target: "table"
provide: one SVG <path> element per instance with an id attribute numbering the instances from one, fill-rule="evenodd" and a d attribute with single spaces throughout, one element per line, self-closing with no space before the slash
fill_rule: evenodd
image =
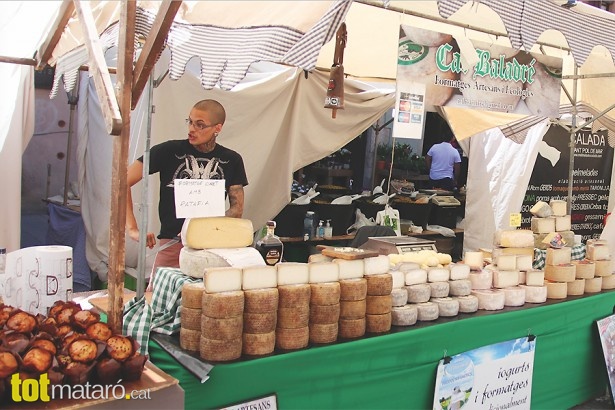
<path id="1" fill-rule="evenodd" d="M 532 334 L 537 337 L 532 394 L 532 408 L 567 408 L 604 394 L 607 383 L 606 372 L 595 321 L 613 313 L 615 291 L 604 291 L 591 296 L 571 297 L 564 301 L 551 301 L 547 303 L 492 313 L 481 311 L 452 318 L 441 318 L 434 322 L 425 322 L 388 334 L 233 363 L 215 365 L 210 374 L 210 379 L 203 384 L 152 340 L 149 347 L 151 360 L 167 373 L 180 380 L 180 384 L 186 392 L 186 409 L 215 408 L 276 393 L 279 408 L 307 409 L 408 408 L 426 409 L 432 407 L 436 371 L 439 360 L 446 355 L 450 356 L 483 346 Z"/>
<path id="2" fill-rule="evenodd" d="M 306 241 L 301 237 L 280 237 L 280 239 L 284 245 L 284 260 L 294 262 L 307 262 L 310 254 L 319 253 L 321 252 L 315 247 L 318 245 L 343 246 L 347 246 L 351 242 L 355 235 L 354 231 L 353 233 L 346 235 L 339 235 L 328 238 L 313 238 Z"/>

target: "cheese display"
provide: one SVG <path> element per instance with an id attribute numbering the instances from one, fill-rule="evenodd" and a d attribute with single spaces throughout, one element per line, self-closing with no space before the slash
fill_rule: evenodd
<path id="1" fill-rule="evenodd" d="M 483 257 L 483 253 L 479 251 L 466 251 L 464 254 L 464 258 L 463 260 L 466 265 L 470 266 L 471 270 L 479 270 L 483 268 L 484 264 Z"/>
<path id="2" fill-rule="evenodd" d="M 393 289 L 391 293 L 391 299 L 392 307 L 398 307 L 406 305 L 408 300 L 408 294 L 406 290 L 402 288 L 400 289 Z"/>
<path id="3" fill-rule="evenodd" d="M 244 312 L 255 313 L 262 313 L 276 311 L 278 307 L 279 293 L 278 288 L 268 288 L 264 289 L 256 289 L 244 291 Z"/>
<path id="4" fill-rule="evenodd" d="M 301 305 L 299 305 L 292 307 L 282 307 L 278 308 L 277 315 L 277 328 L 297 328 L 309 326 L 310 309 L 309 305 L 305 306 Z"/>
<path id="5" fill-rule="evenodd" d="M 384 255 L 380 255 L 375 257 L 369 257 L 364 259 L 364 276 L 373 275 L 388 273 L 390 265 L 388 256 Z"/>
<path id="6" fill-rule="evenodd" d="M 338 336 L 338 324 L 337 319 L 334 323 L 320 324 L 310 324 L 309 329 L 309 342 L 317 344 L 324 344 L 331 343 L 336 341 Z"/>
<path id="7" fill-rule="evenodd" d="M 556 216 L 555 219 L 555 231 L 559 232 L 566 231 L 570 231 L 571 229 L 571 215 L 565 215 L 563 216 Z"/>
<path id="8" fill-rule="evenodd" d="M 310 305 L 312 285 L 304 283 L 295 283 L 280 286 L 280 265 L 285 263 L 278 263 L 278 291 L 279 295 L 278 300 L 277 321 L 275 333 L 276 341 L 276 347 L 285 350 L 295 350 L 307 347 L 309 340 L 309 327 Z M 292 273 L 297 272 L 307 283 L 308 275 L 308 269 L 305 263 L 303 267 L 288 265 L 288 269 L 283 269 L 282 275 L 286 282 L 295 282 L 292 278 Z"/>
<path id="9" fill-rule="evenodd" d="M 612 274 L 607 276 L 602 276 L 601 287 L 602 290 L 606 290 L 615 289 L 615 275 Z"/>
<path id="10" fill-rule="evenodd" d="M 448 297 L 449 295 L 449 288 L 450 290 L 449 282 L 431 282 L 429 283 L 430 289 L 430 297 L 433 298 L 441 298 Z"/>
<path id="11" fill-rule="evenodd" d="M 571 282 L 567 282 L 567 295 L 570 296 L 576 296 L 583 295 L 585 291 L 585 279 L 575 279 L 577 280 Z"/>
<path id="12" fill-rule="evenodd" d="M 275 346 L 280 349 L 285 350 L 295 350 L 302 349 L 308 346 L 309 342 L 309 328 L 307 325 L 299 328 L 277 328 L 275 334 L 276 342 Z"/>
<path id="13" fill-rule="evenodd" d="M 401 271 L 396 270 L 392 270 L 388 273 L 390 273 L 392 277 L 392 285 L 393 289 L 402 289 L 405 284 L 405 273 Z"/>
<path id="14" fill-rule="evenodd" d="M 422 269 L 415 269 L 409 271 L 405 273 L 405 285 L 409 286 L 419 284 L 425 284 L 428 278 L 428 274 L 426 270 Z"/>
<path id="15" fill-rule="evenodd" d="M 308 284 L 297 284 L 295 285 L 290 285 L 278 286 L 277 290 L 279 295 L 278 302 L 279 307 L 283 307 L 290 308 L 298 306 L 306 306 L 310 304 L 311 290 L 311 286 Z"/>
<path id="16" fill-rule="evenodd" d="M 418 311 L 416 305 L 408 305 L 403 306 L 393 307 L 391 314 L 391 321 L 392 325 L 397 326 L 411 326 L 415 324 L 417 320 Z"/>
<path id="17" fill-rule="evenodd" d="M 229 267 L 230 264 L 227 260 L 216 254 L 207 250 L 199 249 L 193 249 L 185 246 L 180 250 L 179 259 L 179 265 L 180 269 L 185 275 L 196 278 L 202 279 L 205 271 L 208 268 L 221 267 Z"/>
<path id="18" fill-rule="evenodd" d="M 242 349 L 242 337 L 235 339 L 226 340 L 210 339 L 201 335 L 199 345 L 200 357 L 208 361 L 221 361 L 219 362 L 235 360 L 241 357 Z"/>
<path id="19" fill-rule="evenodd" d="M 516 286 L 519 284 L 519 271 L 515 270 L 508 271 L 502 270 L 494 270 L 492 273 L 492 286 L 495 288 L 504 288 Z"/>
<path id="20" fill-rule="evenodd" d="M 472 289 L 490 289 L 492 285 L 493 275 L 493 271 L 486 269 L 481 270 L 483 271 L 474 272 L 470 273 L 469 278 L 471 283 Z"/>
<path id="21" fill-rule="evenodd" d="M 244 307 L 244 291 L 230 291 L 232 292 L 210 293 L 203 293 L 202 298 L 202 314 L 212 318 L 228 318 L 243 315 Z"/>
<path id="22" fill-rule="evenodd" d="M 309 271 L 308 264 L 295 262 L 281 262 L 276 265 L 277 271 L 277 280 L 278 286 L 290 285 L 299 284 L 305 284 L 309 283 Z"/>
<path id="23" fill-rule="evenodd" d="M 340 300 L 340 294 L 341 294 L 339 282 L 329 282 L 325 283 L 316 283 L 310 284 L 311 291 L 310 298 L 310 305 L 329 305 L 338 304 Z"/>
<path id="24" fill-rule="evenodd" d="M 242 269 L 233 267 L 221 267 L 217 268 L 213 268 L 207 269 L 204 275 L 205 292 L 210 293 L 214 293 L 234 291 L 238 291 L 242 290 Z"/>
<path id="25" fill-rule="evenodd" d="M 223 340 L 231 340 L 240 338 L 243 331 L 243 315 L 225 318 L 213 318 L 202 314 L 201 319 L 201 335 L 207 338 Z"/>
<path id="26" fill-rule="evenodd" d="M 258 356 L 266 355 L 274 352 L 276 339 L 275 330 L 267 333 L 244 333 L 242 339 L 242 352 L 247 355 Z"/>
<path id="27" fill-rule="evenodd" d="M 449 269 L 445 268 L 430 268 L 427 272 L 428 276 L 427 280 L 429 281 L 427 282 L 443 282 L 448 281 L 450 277 L 450 273 Z"/>
<path id="28" fill-rule="evenodd" d="M 554 199 L 550 200 L 549 205 L 551 207 L 554 216 L 565 216 L 567 213 L 567 202 L 563 200 L 557 200 Z"/>
<path id="29" fill-rule="evenodd" d="M 336 282 L 339 280 L 339 264 L 331 262 L 321 262 L 319 263 L 314 263 L 308 264 L 309 274 L 309 284 L 317 283 Z"/>
<path id="30" fill-rule="evenodd" d="M 454 297 L 453 299 L 457 300 L 459 304 L 459 313 L 475 313 L 478 309 L 478 297 L 471 295 L 463 296 Z"/>
<path id="31" fill-rule="evenodd" d="M 347 279 L 339 281 L 340 285 L 340 301 L 349 301 L 364 300 L 367 295 L 367 281 L 364 277 L 359 279 Z"/>
<path id="32" fill-rule="evenodd" d="M 339 280 L 348 279 L 362 278 L 364 274 L 364 262 L 362 259 L 350 260 L 338 259 L 334 259 L 333 262 L 337 263 L 339 267 Z"/>
<path id="33" fill-rule="evenodd" d="M 589 279 L 585 279 L 585 293 L 597 293 L 601 291 L 602 289 L 602 277 L 596 277 Z"/>
<path id="34" fill-rule="evenodd" d="M 366 314 L 366 333 L 384 333 L 390 331 L 392 322 L 392 315 L 390 311 L 388 313 L 380 314 Z"/>
<path id="35" fill-rule="evenodd" d="M 310 326 L 313 324 L 322 324 L 337 323 L 339 319 L 340 315 L 340 303 L 329 305 L 310 305 L 310 311 L 309 322 Z"/>
<path id="36" fill-rule="evenodd" d="M 357 319 L 364 318 L 366 313 L 366 298 L 361 300 L 345 301 L 340 301 L 340 319 Z"/>
<path id="37" fill-rule="evenodd" d="M 420 303 L 416 305 L 417 311 L 417 321 L 432 321 L 438 319 L 439 315 L 439 309 L 437 304 L 432 302 L 423 302 L 425 303 Z"/>
<path id="38" fill-rule="evenodd" d="M 613 272 L 613 268 L 612 261 L 609 259 L 605 259 L 603 260 L 594 260 L 595 268 L 594 275 L 597 276 L 608 276 L 612 274 Z"/>
<path id="39" fill-rule="evenodd" d="M 534 303 L 538 304 L 541 303 L 545 303 L 547 299 L 547 286 L 532 286 L 520 285 L 520 287 L 524 288 L 526 293 L 525 292 L 525 297 L 526 303 Z"/>
<path id="40" fill-rule="evenodd" d="M 196 282 L 189 282 L 185 283 L 182 287 L 182 293 L 181 306 L 190 308 L 195 309 L 202 309 L 202 296 L 205 289 L 203 281 Z"/>
<path id="41" fill-rule="evenodd" d="M 544 275 L 544 271 L 540 270 L 532 270 L 526 272 L 525 280 L 525 284 L 529 286 L 543 286 L 544 280 L 545 279 Z"/>
<path id="42" fill-rule="evenodd" d="M 449 294 L 452 296 L 466 296 L 471 294 L 472 286 L 472 282 L 468 279 L 461 280 L 454 280 L 449 282 Z"/>
<path id="43" fill-rule="evenodd" d="M 389 295 L 379 296 L 367 295 L 366 300 L 366 315 L 379 315 L 387 313 L 390 313 L 392 306 L 392 298 L 390 294 Z"/>
<path id="44" fill-rule="evenodd" d="M 549 217 L 553 215 L 553 211 L 549 204 L 543 201 L 539 201 L 530 209 L 530 213 L 535 216 L 540 218 Z"/>
<path id="45" fill-rule="evenodd" d="M 448 297 L 444 297 L 442 298 L 433 298 L 429 301 L 435 303 L 438 307 L 438 313 L 439 317 L 450 317 L 457 316 L 459 312 L 459 304 L 458 300 Z"/>
<path id="46" fill-rule="evenodd" d="M 548 248 L 546 251 L 546 255 L 545 262 L 547 265 L 551 265 L 570 264 L 572 260 L 572 249 L 569 247 L 558 248 L 560 249 L 552 248 Z"/>
<path id="47" fill-rule="evenodd" d="M 258 334 L 263 333 L 269 333 L 275 331 L 276 326 L 277 322 L 277 310 L 274 311 L 259 313 L 244 312 L 243 317 L 243 329 L 244 333 Z"/>
<path id="48" fill-rule="evenodd" d="M 498 230 L 495 234 L 495 245 L 498 246 L 508 248 L 525 248 L 534 246 L 534 238 L 532 230 Z"/>
<path id="49" fill-rule="evenodd" d="M 238 248 L 251 246 L 253 242 L 253 234 L 254 230 L 251 220 L 247 219 L 227 217 L 205 217 L 201 218 L 187 218 L 184 222 L 181 233 L 182 244 L 186 247 L 197 249 L 222 248 Z"/>
<path id="50" fill-rule="evenodd" d="M 544 275 L 546 280 L 557 282 L 567 282 L 574 281 L 576 277 L 576 269 L 574 264 L 570 263 L 555 265 L 546 265 L 545 268 Z"/>
<path id="51" fill-rule="evenodd" d="M 254 266 L 244 267 L 242 270 L 242 290 L 249 290 L 269 288 L 277 288 L 277 270 L 276 266 L 262 265 L 264 266 Z"/>
<path id="52" fill-rule="evenodd" d="M 449 265 L 450 276 L 450 280 L 454 281 L 457 280 L 463 280 L 468 279 L 471 271 L 470 266 L 466 264 L 462 263 L 455 263 Z"/>
<path id="53" fill-rule="evenodd" d="M 184 327 L 180 327 L 180 335 L 179 342 L 181 348 L 191 352 L 198 352 L 200 348 L 200 340 L 201 334 L 200 330 L 194 330 L 188 329 Z"/>
<path id="54" fill-rule="evenodd" d="M 502 310 L 505 305 L 505 293 L 501 290 L 495 290 L 486 289 L 482 290 L 473 290 L 472 295 L 476 296 L 478 300 L 478 309 L 483 310 Z"/>
<path id="55" fill-rule="evenodd" d="M 427 284 L 415 284 L 417 285 L 404 286 L 408 294 L 408 303 L 421 303 L 429 301 L 431 294 L 431 287 Z"/>
<path id="56" fill-rule="evenodd" d="M 375 296 L 379 296 L 390 295 L 393 288 L 393 280 L 392 275 L 388 273 L 383 274 L 371 275 L 365 277 L 367 284 L 367 295 Z"/>
<path id="57" fill-rule="evenodd" d="M 564 299 L 568 296 L 567 282 L 552 282 L 546 279 L 545 284 L 547 288 L 547 299 Z"/>
<path id="58" fill-rule="evenodd" d="M 556 231 L 555 218 L 553 217 L 537 218 L 539 217 L 531 217 L 531 229 L 533 233 L 548 233 Z"/>
<path id="59" fill-rule="evenodd" d="M 202 310 L 201 308 L 195 309 L 182 306 L 180 312 L 180 319 L 181 327 L 187 329 L 201 331 L 201 322 Z"/>
<path id="60" fill-rule="evenodd" d="M 363 317 L 355 319 L 348 319 L 340 318 L 338 326 L 338 337 L 345 339 L 355 339 L 364 336 L 366 331 L 366 320 L 364 315 Z"/>

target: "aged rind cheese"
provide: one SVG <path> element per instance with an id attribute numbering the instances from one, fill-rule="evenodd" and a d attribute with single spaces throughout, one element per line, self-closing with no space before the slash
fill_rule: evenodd
<path id="1" fill-rule="evenodd" d="M 230 291 L 232 292 L 210 293 L 204 292 L 202 296 L 202 314 L 214 318 L 226 318 L 238 316 L 242 316 L 244 308 L 244 291 Z"/>
<path id="2" fill-rule="evenodd" d="M 182 306 L 180 312 L 180 319 L 181 327 L 192 330 L 199 330 L 200 332 L 201 326 L 201 322 L 202 308 L 194 309 Z"/>
<path id="3" fill-rule="evenodd" d="M 535 286 L 519 285 L 524 288 L 526 292 L 525 297 L 526 295 L 526 303 L 542 303 L 546 302 L 547 298 L 547 286 Z"/>
<path id="4" fill-rule="evenodd" d="M 310 305 L 310 315 L 309 322 L 310 326 L 313 324 L 325 324 L 338 323 L 340 316 L 340 303 L 336 304 L 330 305 Z"/>
<path id="5" fill-rule="evenodd" d="M 493 273 L 492 283 L 494 288 L 501 288 L 499 289 L 510 287 L 517 286 L 519 281 L 519 271 L 515 270 L 510 271 L 500 270 L 494 270 Z"/>
<path id="6" fill-rule="evenodd" d="M 539 217 L 531 217 L 531 229 L 533 233 L 546 233 L 555 232 L 555 218 L 553 217 L 537 218 Z"/>
<path id="7" fill-rule="evenodd" d="M 309 325 L 309 342 L 316 344 L 323 344 L 332 343 L 337 340 L 338 332 L 338 323 L 337 321 L 333 323 L 323 324 L 318 324 L 314 323 Z"/>
<path id="8" fill-rule="evenodd" d="M 228 217 L 204 217 L 200 218 L 189 218 L 184 221 L 181 233 L 182 244 L 186 247 L 197 249 L 222 248 L 240 248 L 252 245 L 254 229 L 251 220 L 247 219 Z"/>
<path id="9" fill-rule="evenodd" d="M 502 254 L 497 257 L 497 259 L 494 258 L 494 262 L 499 270 L 510 271 L 517 270 L 517 255 L 511 254 Z"/>
<path id="10" fill-rule="evenodd" d="M 593 277 L 595 278 L 585 279 L 585 293 L 597 293 L 601 291 L 602 289 L 602 283 L 603 277 Z"/>
<path id="11" fill-rule="evenodd" d="M 570 231 L 571 229 L 571 215 L 565 215 L 563 216 L 556 216 L 555 219 L 555 228 L 557 232 L 564 231 Z"/>
<path id="12" fill-rule="evenodd" d="M 533 269 L 533 255 L 530 255 L 524 254 L 522 255 L 516 255 L 517 261 L 517 268 L 518 270 L 527 271 Z"/>
<path id="13" fill-rule="evenodd" d="M 318 263 L 312 263 L 308 264 L 309 272 L 309 283 L 320 283 L 335 282 L 339 280 L 339 264 L 332 262 L 322 262 Z"/>
<path id="14" fill-rule="evenodd" d="M 546 202 L 542 201 L 537 201 L 535 205 L 530 209 L 530 213 L 535 216 L 537 217 L 541 217 L 542 218 L 552 216 L 553 212 L 552 208 Z"/>
<path id="15" fill-rule="evenodd" d="M 576 269 L 575 265 L 571 263 L 555 265 L 545 265 L 545 280 L 556 282 L 568 282 L 576 280 Z"/>
<path id="16" fill-rule="evenodd" d="M 551 207 L 554 216 L 563 216 L 567 214 L 567 201 L 561 200 L 552 199 L 551 201 L 550 199 L 549 206 Z"/>
<path id="17" fill-rule="evenodd" d="M 211 268 L 207 269 L 204 275 L 205 292 L 210 293 L 215 293 L 237 291 L 242 291 L 242 271 L 240 268 L 230 267 L 220 267 L 218 268 Z"/>
<path id="18" fill-rule="evenodd" d="M 469 274 L 469 279 L 472 285 L 472 290 L 485 289 L 490 289 L 492 285 L 493 281 L 493 271 L 487 269 L 483 269 L 482 271 L 473 272 Z"/>
<path id="19" fill-rule="evenodd" d="M 329 282 L 327 283 L 316 283 L 310 284 L 311 290 L 310 301 L 310 305 L 329 305 L 338 304 L 340 300 L 340 282 Z"/>
<path id="20" fill-rule="evenodd" d="M 244 312 L 243 317 L 243 333 L 252 333 L 256 334 L 261 333 L 267 333 L 275 331 L 277 322 L 277 310 L 272 312 L 258 313 L 248 313 Z"/>
<path id="21" fill-rule="evenodd" d="M 567 283 L 565 282 L 553 282 L 545 279 L 545 285 L 547 288 L 547 299 L 564 299 L 568 296 Z"/>
<path id="22" fill-rule="evenodd" d="M 416 269 L 405 272 L 405 285 L 409 286 L 419 284 L 424 284 L 427 282 L 428 274 L 426 270 L 422 269 Z"/>
<path id="23" fill-rule="evenodd" d="M 321 254 L 310 254 L 308 258 L 308 263 L 323 262 L 329 262 L 334 261 L 334 258 Z"/>
<path id="24" fill-rule="evenodd" d="M 271 266 L 266 265 L 262 266 L 250 266 L 242 268 L 242 290 L 249 290 L 271 288 L 277 288 L 277 270 L 276 266 Z"/>
<path id="25" fill-rule="evenodd" d="M 338 337 L 344 339 L 355 339 L 361 337 L 365 335 L 366 327 L 366 321 L 365 316 L 361 318 L 353 319 L 346 319 L 340 318 L 339 322 L 338 331 Z"/>
<path id="26" fill-rule="evenodd" d="M 596 260 L 594 261 L 595 265 L 595 273 L 594 271 L 595 276 L 607 276 L 612 274 L 613 273 L 612 262 L 610 259 L 606 259 L 602 260 Z"/>
<path id="27" fill-rule="evenodd" d="M 199 352 L 201 358 L 207 361 L 229 361 L 237 359 L 241 357 L 242 349 L 242 338 L 240 337 L 229 340 L 222 340 L 210 339 L 201 335 L 200 340 Z"/>
<path id="28" fill-rule="evenodd" d="M 577 279 L 589 279 L 595 277 L 595 272 L 596 264 L 592 261 L 585 259 L 580 260 L 575 260 L 571 262 L 575 267 L 575 275 Z"/>
<path id="29" fill-rule="evenodd" d="M 471 270 L 469 265 L 462 263 L 455 263 L 449 265 L 450 276 L 450 280 L 457 280 L 468 279 Z"/>
<path id="30" fill-rule="evenodd" d="M 498 230 L 495 234 L 495 243 L 497 246 L 509 248 L 525 248 L 534 246 L 534 236 L 532 230 Z"/>
<path id="31" fill-rule="evenodd" d="M 459 313 L 475 313 L 478 309 L 478 298 L 472 295 L 463 296 L 455 297 L 459 304 Z"/>
<path id="32" fill-rule="evenodd" d="M 612 274 L 607 276 L 602 276 L 601 287 L 601 289 L 606 290 L 615 289 L 615 275 Z"/>
<path id="33" fill-rule="evenodd" d="M 391 274 L 392 278 L 392 285 L 393 289 L 402 289 L 405 284 L 405 273 L 397 270 L 392 270 L 388 272 Z"/>
<path id="34" fill-rule="evenodd" d="M 411 326 L 415 324 L 417 320 L 418 311 L 416 306 L 408 304 L 403 306 L 393 307 L 391 313 L 391 324 L 395 326 Z"/>
<path id="35" fill-rule="evenodd" d="M 181 306 L 190 308 L 195 309 L 202 309 L 202 295 L 205 289 L 203 281 L 196 282 L 186 282 L 182 287 Z"/>
<path id="36" fill-rule="evenodd" d="M 433 298 L 441 298 L 448 297 L 450 288 L 448 280 L 444 282 L 430 282 L 429 285 L 431 289 L 430 290 L 430 297 Z"/>
<path id="37" fill-rule="evenodd" d="M 337 263 L 339 267 L 339 280 L 347 279 L 362 278 L 364 274 L 364 263 L 363 259 L 350 260 L 338 259 L 334 259 L 333 262 Z"/>
<path id="38" fill-rule="evenodd" d="M 408 293 L 408 303 L 419 303 L 426 302 L 430 299 L 431 295 L 431 287 L 427 284 L 418 284 L 414 285 L 404 286 Z"/>
<path id="39" fill-rule="evenodd" d="M 364 275 L 375 275 L 379 274 L 388 273 L 390 265 L 388 255 L 379 255 L 379 256 L 364 258 Z"/>
<path id="40" fill-rule="evenodd" d="M 484 264 L 483 253 L 479 251 L 465 251 L 464 256 L 463 263 L 470 266 L 471 270 L 479 270 L 483 268 Z"/>
<path id="41" fill-rule="evenodd" d="M 192 352 L 196 352 L 199 351 L 201 331 L 199 330 L 188 329 L 181 326 L 180 331 L 180 347 L 185 350 Z"/>
<path id="42" fill-rule="evenodd" d="M 430 321 L 438 319 L 439 315 L 439 309 L 437 304 L 432 302 L 423 302 L 425 303 L 420 303 L 416 305 L 417 309 L 417 321 Z"/>
<path id="43" fill-rule="evenodd" d="M 309 322 L 310 313 L 310 309 L 309 305 L 300 305 L 293 307 L 289 307 L 279 308 L 277 312 L 277 328 L 299 328 L 303 327 L 308 326 Z"/>
<path id="44" fill-rule="evenodd" d="M 384 333 L 390 331 L 391 327 L 391 323 L 392 319 L 391 312 L 381 314 L 366 314 L 366 333 Z"/>
<path id="45" fill-rule="evenodd" d="M 504 301 L 505 306 L 512 306 L 510 307 L 523 306 L 525 303 L 525 289 L 521 287 L 517 286 L 509 287 L 501 289 L 505 295 L 505 303 Z"/>
<path id="46" fill-rule="evenodd" d="M 544 275 L 544 271 L 540 270 L 532 270 L 526 272 L 526 277 L 525 284 L 529 286 L 543 286 L 544 281 L 545 279 Z"/>
<path id="47" fill-rule="evenodd" d="M 273 312 L 277 311 L 279 296 L 279 292 L 277 288 L 268 288 L 264 289 L 244 290 L 244 312 L 251 313 L 258 313 Z"/>
<path id="48" fill-rule="evenodd" d="M 377 296 L 390 295 L 393 288 L 393 282 L 392 275 L 388 273 L 383 273 L 385 274 L 369 275 L 365 277 L 367 284 L 367 295 Z"/>
<path id="49" fill-rule="evenodd" d="M 238 316 L 226 318 L 213 318 L 203 315 L 201 317 L 201 334 L 209 339 L 224 340 L 230 340 L 240 338 L 243 331 L 243 316 Z"/>
<path id="50" fill-rule="evenodd" d="M 256 356 L 261 356 L 269 354 L 274 351 L 276 338 L 275 331 L 272 331 L 267 333 L 244 333 L 243 335 L 242 352 L 247 355 Z"/>
<path id="51" fill-rule="evenodd" d="M 397 307 L 406 305 L 408 298 L 408 294 L 406 290 L 402 288 L 400 289 L 393 289 L 391 293 L 392 306 Z"/>
<path id="52" fill-rule="evenodd" d="M 308 346 L 309 340 L 309 328 L 307 325 L 299 328 L 277 328 L 275 333 L 276 341 L 276 347 L 283 350 L 295 350 L 302 349 Z"/>
<path id="53" fill-rule="evenodd" d="M 505 293 L 501 290 L 490 290 L 487 289 L 483 290 L 473 290 L 471 294 L 478 298 L 478 309 L 483 310 L 501 310 L 504 308 L 505 300 Z"/>
<path id="54" fill-rule="evenodd" d="M 577 280 L 571 282 L 567 282 L 567 295 L 570 296 L 576 296 L 583 295 L 585 291 L 585 279 L 575 279 Z"/>
<path id="55" fill-rule="evenodd" d="M 428 282 L 443 282 L 448 281 L 450 277 L 450 273 L 449 269 L 445 268 L 431 268 L 427 270 L 428 278 Z"/>
<path id="56" fill-rule="evenodd" d="M 340 287 L 340 301 L 348 301 L 363 300 L 367 295 L 367 280 L 364 278 L 357 278 L 353 279 L 345 279 L 339 281 Z"/>
<path id="57" fill-rule="evenodd" d="M 432 298 L 430 301 L 434 303 L 438 306 L 438 313 L 439 317 L 450 317 L 457 316 L 459 312 L 459 304 L 458 300 L 448 297 L 442 298 Z"/>
<path id="58" fill-rule="evenodd" d="M 366 298 L 366 314 L 373 315 L 379 315 L 387 313 L 391 311 L 392 305 L 392 298 L 390 294 L 389 295 L 375 296 L 368 295 Z"/>
<path id="59" fill-rule="evenodd" d="M 357 319 L 364 318 L 366 313 L 366 298 L 361 300 L 349 301 L 340 301 L 340 319 L 344 319 L 351 320 Z"/>
<path id="60" fill-rule="evenodd" d="M 309 271 L 308 264 L 304 263 L 294 262 L 281 262 L 276 265 L 277 271 L 277 280 L 278 286 L 300 284 L 305 284 L 309 283 Z"/>
<path id="61" fill-rule="evenodd" d="M 311 286 L 308 284 L 297 284 L 293 285 L 288 285 L 278 286 L 279 299 L 278 302 L 278 307 L 283 308 L 291 308 L 297 306 L 308 306 L 310 302 L 311 292 Z"/>
<path id="62" fill-rule="evenodd" d="M 460 280 L 455 280 L 449 281 L 449 294 L 452 296 L 466 296 L 471 294 L 472 286 L 472 282 L 468 279 L 464 279 Z"/>
<path id="63" fill-rule="evenodd" d="M 545 261 L 546 265 L 554 265 L 567 264 L 571 263 L 572 258 L 571 253 L 573 248 L 567 247 L 557 249 L 555 248 L 547 248 L 546 253 Z"/>
<path id="64" fill-rule="evenodd" d="M 189 248 L 184 246 L 180 251 L 179 258 L 179 266 L 182 273 L 188 276 L 200 279 L 202 279 L 205 269 L 217 267 L 229 267 L 230 263 L 225 259 L 218 255 L 207 250 Z"/>

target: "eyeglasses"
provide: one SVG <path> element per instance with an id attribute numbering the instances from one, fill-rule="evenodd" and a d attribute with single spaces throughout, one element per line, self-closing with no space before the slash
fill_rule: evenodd
<path id="1" fill-rule="evenodd" d="M 186 125 L 190 126 L 194 126 L 194 128 L 200 131 L 212 127 L 213 127 L 217 124 L 212 124 L 208 125 L 201 121 L 193 122 L 190 118 L 186 118 L 185 121 Z"/>

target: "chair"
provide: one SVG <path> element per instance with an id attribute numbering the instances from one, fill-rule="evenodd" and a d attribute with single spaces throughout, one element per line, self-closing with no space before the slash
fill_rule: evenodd
<path id="1" fill-rule="evenodd" d="M 388 226 L 374 225 L 376 226 L 364 226 L 359 228 L 356 232 L 355 236 L 351 242 L 349 246 L 356 248 L 360 247 L 363 244 L 371 237 L 396 236 L 396 232 L 392 228 Z"/>

